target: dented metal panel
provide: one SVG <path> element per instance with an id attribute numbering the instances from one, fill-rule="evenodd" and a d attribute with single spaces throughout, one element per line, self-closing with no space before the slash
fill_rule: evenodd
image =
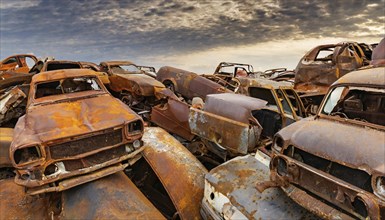
<path id="1" fill-rule="evenodd" d="M 197 109 L 193 108 L 190 108 L 189 124 L 192 133 L 215 143 L 216 143 L 225 148 L 232 154 L 246 154 L 250 150 L 254 149 L 259 139 L 262 129 L 259 125 L 251 125 L 247 123 L 237 121 L 224 117 Z"/>
<path id="2" fill-rule="evenodd" d="M 183 138 L 190 141 L 195 137 L 191 132 L 188 121 L 189 111 L 189 106 L 185 103 L 175 99 L 169 98 L 165 104 L 161 104 L 153 107 L 151 113 L 151 121 L 161 127 L 174 134 L 178 135 Z"/>
<path id="3" fill-rule="evenodd" d="M 207 216 L 206 219 L 237 219 L 241 218 L 254 219 L 317 219 L 316 217 L 286 197 L 282 190 L 278 188 L 271 188 L 261 193 L 257 190 L 256 185 L 269 180 L 269 158 L 259 151 L 255 157 L 250 155 L 235 158 L 211 170 L 206 176 L 205 195 L 203 199 L 202 210 L 203 216 Z"/>
<path id="4" fill-rule="evenodd" d="M 58 217 L 60 219 L 150 219 L 165 219 L 162 215 L 140 191 L 123 172 L 119 172 L 113 175 L 67 190 L 62 193 L 62 211 Z"/>
<path id="5" fill-rule="evenodd" d="M 143 156 L 150 165 L 160 180 L 174 204 L 181 219 L 200 219 L 199 210 L 200 202 L 203 196 L 204 182 L 204 175 L 208 172 L 203 166 L 183 145 L 161 128 L 150 127 L 145 129 L 145 132 L 143 136 L 144 145 Z"/>
<path id="6" fill-rule="evenodd" d="M 195 97 L 199 97 L 205 99 L 207 94 L 214 94 L 230 92 L 231 93 L 232 91 L 227 89 L 224 87 L 206 78 L 195 73 L 172 67 L 166 66 L 160 68 L 157 73 L 157 79 L 169 87 L 171 87 L 176 91 L 173 91 L 177 93 L 190 100 Z"/>

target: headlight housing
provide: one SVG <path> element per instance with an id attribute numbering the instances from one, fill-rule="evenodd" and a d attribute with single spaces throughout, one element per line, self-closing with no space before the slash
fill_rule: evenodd
<path id="1" fill-rule="evenodd" d="M 31 145 L 33 146 L 28 146 L 16 149 L 13 153 L 12 157 L 15 167 L 22 167 L 27 165 L 32 164 L 42 159 L 43 157 L 41 149 L 39 145 Z"/>
<path id="2" fill-rule="evenodd" d="M 282 137 L 278 135 L 275 135 L 273 143 L 273 150 L 278 153 L 279 152 L 281 151 L 284 145 L 284 141 Z"/>
<path id="3" fill-rule="evenodd" d="M 374 185 L 373 190 L 374 188 L 374 194 L 381 198 L 383 200 L 385 200 L 385 176 L 378 176 L 374 177 Z"/>
<path id="4" fill-rule="evenodd" d="M 132 122 L 131 122 L 126 125 L 127 136 L 130 136 L 142 133 L 143 129 L 143 122 L 141 120 L 137 120 Z"/>

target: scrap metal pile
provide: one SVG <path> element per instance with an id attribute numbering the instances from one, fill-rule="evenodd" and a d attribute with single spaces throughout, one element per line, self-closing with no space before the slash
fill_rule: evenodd
<path id="1" fill-rule="evenodd" d="M 212 74 L 199 74 L 165 65 L 157 71 L 153 67 L 137 65 L 129 61 L 103 61 L 99 65 L 89 62 L 43 59 L 27 54 L 14 55 L 3 60 L 0 66 L 0 219 L 254 219 L 385 219 L 385 38 L 377 45 L 348 42 L 318 46 L 308 52 L 300 61 L 295 70 L 279 68 L 256 73 L 250 64 L 221 62 Z"/>

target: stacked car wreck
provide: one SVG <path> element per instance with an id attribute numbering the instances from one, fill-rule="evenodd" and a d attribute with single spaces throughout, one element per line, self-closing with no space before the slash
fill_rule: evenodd
<path id="1" fill-rule="evenodd" d="M 138 65 L 130 61 L 103 61 L 99 65 L 86 61 L 56 60 L 49 58 L 39 60 L 23 54 L 12 56 L 4 60 L 6 70 L 0 73 L 0 165 L 0 206 L 8 212 L 0 212 L 0 218 L 103 219 L 285 219 L 385 219 L 385 75 L 383 42 L 372 52 L 371 45 L 347 42 L 337 44 L 321 45 L 308 52 L 293 71 L 285 68 L 277 68 L 255 72 L 252 65 L 232 62 L 220 62 L 213 74 L 200 74 L 168 66 L 161 67 L 157 73 L 153 67 Z M 24 66 L 27 56 L 31 61 Z"/>

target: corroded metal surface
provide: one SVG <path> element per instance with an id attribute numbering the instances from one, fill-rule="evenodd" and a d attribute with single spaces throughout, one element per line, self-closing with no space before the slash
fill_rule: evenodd
<path id="1" fill-rule="evenodd" d="M 385 97 L 385 67 L 360 70 L 352 72 L 342 77 L 331 86 L 330 92 L 326 97 L 316 117 L 308 118 L 283 129 L 276 134 L 276 140 L 274 145 L 275 153 L 270 164 L 271 172 L 271 179 L 285 190 L 288 195 L 304 207 L 324 218 L 336 218 L 381 219 L 385 217 L 385 193 L 384 189 L 385 183 L 384 179 L 385 173 L 385 125 L 383 108 Z"/>
<path id="2" fill-rule="evenodd" d="M 33 55 L 29 54 L 18 54 L 6 58 L 1 61 L 0 66 L 0 72 L 3 71 L 9 71 L 21 73 L 28 73 L 30 66 L 29 68 L 28 64 L 26 60 L 26 57 L 30 58 L 32 60 L 36 63 L 37 62 L 37 58 Z"/>
<path id="3" fill-rule="evenodd" d="M 253 120 L 252 111 L 255 110 L 260 109 L 267 106 L 267 101 L 260 99 L 255 98 L 236 94 L 229 94 L 214 94 L 208 96 L 204 105 L 204 111 L 205 111 L 225 117 L 234 120 L 244 123 L 249 123 L 249 120 Z"/>
<path id="4" fill-rule="evenodd" d="M 50 219 L 49 212 L 49 197 L 47 196 L 38 197 L 34 196 L 29 196 L 25 194 L 24 187 L 15 184 L 13 179 L 8 179 L 4 180 L 0 180 L 0 219 Z"/>
<path id="5" fill-rule="evenodd" d="M 220 145 L 229 151 L 233 155 L 241 154 L 245 154 L 256 146 L 262 129 L 260 126 L 250 126 L 250 124 L 237 121 L 208 112 L 202 111 L 198 109 L 192 108 L 190 110 L 189 122 L 192 133 Z"/>
<path id="6" fill-rule="evenodd" d="M 208 172 L 199 161 L 182 145 L 174 138 L 161 128 L 156 128 L 150 127 L 145 129 L 145 132 L 143 136 L 144 146 L 143 156 L 150 165 L 160 180 L 177 209 L 179 216 L 183 219 L 200 219 L 199 210 L 200 203 L 203 196 L 204 182 L 204 175 Z"/>
<path id="7" fill-rule="evenodd" d="M 205 190 L 205 196 L 203 201 L 209 210 L 212 210 L 211 218 L 218 216 L 225 217 L 223 216 L 231 217 L 236 211 L 229 211 L 234 207 L 244 215 L 248 219 L 314 219 L 315 217 L 285 196 L 281 189 L 277 188 L 271 188 L 261 193 L 255 188 L 256 184 L 269 180 L 269 169 L 268 164 L 269 160 L 266 156 L 257 158 L 250 155 L 241 157 L 237 157 L 213 169 L 207 174 L 205 178 L 207 182 Z"/>
<path id="8" fill-rule="evenodd" d="M 324 45 L 317 46 L 305 54 L 303 58 L 299 62 L 295 70 L 295 89 L 301 92 L 312 92 L 325 93 L 330 85 L 339 78 L 349 72 L 358 69 L 364 65 L 363 60 L 364 55 L 357 43 L 349 42 L 344 42 L 344 43 Z M 330 55 L 326 57 L 319 57 L 319 51 L 329 51 Z"/>
<path id="9" fill-rule="evenodd" d="M 59 216 L 59 219 L 150 219 L 165 219 L 160 213 L 123 172 L 119 172 L 113 175 L 67 190 L 62 193 L 62 211 Z"/>
<path id="10" fill-rule="evenodd" d="M 127 65 L 131 65 L 136 68 L 139 68 L 135 64 L 130 61 L 105 61 L 100 63 L 101 71 L 106 71 L 109 75 L 110 87 L 112 91 L 119 92 L 130 92 L 139 96 L 154 96 L 155 88 L 164 88 L 164 85 L 160 82 L 149 76 L 144 73 L 146 72 L 136 69 L 140 72 L 130 72 L 126 70 L 121 73 L 117 73 L 112 70 L 113 65 L 114 66 Z"/>
<path id="11" fill-rule="evenodd" d="M 160 68 L 157 73 L 157 80 L 158 80 L 168 86 L 174 88 L 175 92 L 180 94 L 187 99 L 191 99 L 195 97 L 199 97 L 205 99 L 207 94 L 214 94 L 227 92 L 231 92 L 231 91 L 220 85 L 195 73 L 172 67 L 166 66 Z"/>
<path id="12" fill-rule="evenodd" d="M 35 75 L 32 79 L 28 105 L 26 114 L 20 118 L 15 127 L 14 140 L 11 145 L 10 158 L 17 169 L 16 182 L 29 188 L 41 186 L 78 175 L 89 174 L 89 178 L 93 180 L 123 169 L 125 167 L 117 168 L 107 167 L 125 160 L 137 157 L 141 150 L 139 145 L 133 147 L 133 142 L 141 138 L 143 126 L 143 120 L 124 104 L 110 95 L 96 76 L 94 71 L 88 70 L 76 70 L 72 69 L 45 72 Z M 47 81 L 52 82 L 56 80 L 67 79 L 71 77 L 88 77 L 98 84 L 98 90 L 91 90 L 53 95 L 38 98 L 35 94 L 39 84 Z M 50 187 L 36 189 L 35 193 L 64 190 L 73 186 L 86 182 L 86 177 L 79 177 L 79 181 L 72 179 L 67 185 L 63 184 L 59 186 L 50 185 Z M 89 173 L 103 168 L 106 170 L 96 173 Z M 33 193 L 33 189 L 28 190 Z"/>
<path id="13" fill-rule="evenodd" d="M 191 132 L 188 121 L 189 113 L 189 105 L 176 99 L 168 98 L 166 103 L 158 105 L 153 107 L 151 113 L 151 122 L 152 122 L 161 127 L 174 134 L 176 134 L 185 139 L 190 141 L 195 137 Z"/>

